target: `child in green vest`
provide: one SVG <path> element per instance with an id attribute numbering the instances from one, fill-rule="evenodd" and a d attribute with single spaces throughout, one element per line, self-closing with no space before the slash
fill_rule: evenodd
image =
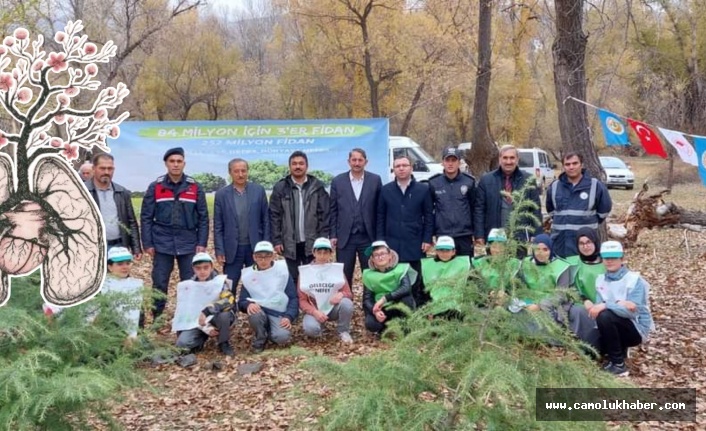
<path id="1" fill-rule="evenodd" d="M 486 250 L 488 254 L 485 256 L 474 258 L 471 263 L 475 272 L 480 278 L 492 297 L 496 297 L 500 301 L 508 293 L 511 281 L 518 273 L 520 266 L 520 262 L 515 256 L 508 256 L 504 249 L 507 242 L 507 236 L 503 228 L 493 228 L 490 232 L 486 241 Z"/>
<path id="2" fill-rule="evenodd" d="M 594 304 L 596 300 L 596 289 L 595 282 L 599 275 L 605 274 L 606 270 L 599 252 L 601 244 L 597 232 L 593 229 L 586 227 L 581 227 L 577 233 L 577 247 L 579 254 L 574 256 L 570 256 L 566 259 L 572 266 L 574 285 L 577 289 L 582 303 L 586 309 L 590 309 Z"/>
<path id="3" fill-rule="evenodd" d="M 432 258 L 426 258 L 421 261 L 422 273 L 425 288 L 434 304 L 442 304 L 446 311 L 441 314 L 453 316 L 458 315 L 458 306 L 454 297 L 457 292 L 453 292 L 462 287 L 467 281 L 470 268 L 470 261 L 468 256 L 456 256 L 455 242 L 451 236 L 438 236 L 435 246 L 436 256 Z"/>
<path id="4" fill-rule="evenodd" d="M 540 234 L 533 239 L 532 254 L 522 261 L 521 277 L 533 295 L 533 299 L 520 302 L 526 304 L 525 309 L 529 311 L 538 311 L 543 310 L 551 314 L 556 322 L 567 327 L 580 339 L 597 349 L 599 345 L 599 334 L 594 321 L 588 316 L 588 312 L 583 306 L 574 304 L 567 296 L 568 288 L 571 283 L 571 265 L 564 259 L 554 256 L 552 240 L 547 234 Z"/>
<path id="5" fill-rule="evenodd" d="M 367 330 L 375 334 L 381 334 L 386 328 L 387 322 L 393 318 L 404 317 L 403 313 L 398 310 L 386 309 L 386 305 L 393 303 L 402 303 L 413 309 L 417 306 L 412 296 L 411 286 L 416 281 L 417 273 L 406 263 L 399 263 L 399 255 L 389 247 L 385 241 L 375 241 L 367 251 L 369 256 L 369 268 L 363 271 L 363 282 L 364 286 L 363 301 L 363 306 L 365 314 L 365 326 Z"/>
<path id="6" fill-rule="evenodd" d="M 570 274 L 570 264 L 566 261 L 555 256 L 553 251 L 551 238 L 545 234 L 540 234 L 535 237 L 532 242 L 531 254 L 522 261 L 520 274 L 523 281 L 533 294 L 535 300 L 526 300 L 525 302 L 529 304 L 526 308 L 530 311 L 539 311 L 543 301 L 550 301 L 556 297 L 556 288 L 567 288 L 571 283 Z"/>

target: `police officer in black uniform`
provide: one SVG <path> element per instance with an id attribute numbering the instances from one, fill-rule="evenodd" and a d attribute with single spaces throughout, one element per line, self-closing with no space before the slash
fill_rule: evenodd
<path id="1" fill-rule="evenodd" d="M 176 259 L 178 264 L 180 280 L 187 280 L 193 276 L 191 260 L 196 253 L 205 252 L 208 238 L 208 211 L 204 192 L 201 186 L 192 178 L 184 174 L 185 163 L 184 150 L 179 147 L 167 150 L 163 158 L 168 174 L 159 177 L 149 185 L 143 200 L 141 210 L 141 227 L 143 247 L 146 253 L 153 257 L 152 279 L 153 287 L 167 294 L 169 279 Z M 154 302 L 154 317 L 161 315 L 167 301 L 163 299 Z"/>
<path id="2" fill-rule="evenodd" d="M 460 153 L 456 147 L 446 147 L 442 154 L 444 172 L 433 176 L 428 180 L 433 201 L 435 218 L 434 233 L 437 237 L 443 235 L 449 236 L 454 239 L 457 255 L 473 256 L 473 211 L 475 200 L 476 181 L 472 176 L 460 171 Z"/>

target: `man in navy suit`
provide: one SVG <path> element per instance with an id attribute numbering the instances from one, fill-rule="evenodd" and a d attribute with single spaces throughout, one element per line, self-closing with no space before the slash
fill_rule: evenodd
<path id="1" fill-rule="evenodd" d="M 224 272 L 233 282 L 232 286 L 235 292 L 243 267 L 253 265 L 253 249 L 255 244 L 261 241 L 270 241 L 270 226 L 267 196 L 263 187 L 248 180 L 248 164 L 244 159 L 237 158 L 230 161 L 228 165 L 229 174 L 233 184 L 227 185 L 216 192 L 214 210 L 214 238 L 217 261 L 224 265 Z"/>
<path id="2" fill-rule="evenodd" d="M 434 223 L 433 204 L 428 184 L 417 182 L 412 175 L 412 162 L 407 156 L 400 156 L 393 161 L 393 169 L 396 179 L 382 187 L 378 203 L 377 220 L 377 237 L 387 242 L 390 247 L 398 253 L 400 262 L 409 264 L 417 273 L 421 273 L 421 259 L 426 257 L 426 252 L 431 248 Z M 424 305 L 428 298 L 419 279 L 412 285 L 412 294 L 418 306 Z"/>
<path id="3" fill-rule="evenodd" d="M 367 257 L 363 254 L 376 238 L 376 215 L 378 198 L 382 185 L 380 176 L 365 170 L 368 161 L 366 153 L 363 149 L 355 148 L 349 152 L 348 162 L 350 170 L 335 177 L 331 183 L 330 194 L 330 227 L 331 243 L 336 249 L 336 258 L 338 262 L 344 264 L 344 273 L 349 285 L 353 287 L 353 276 L 357 254 L 362 271 L 368 267 Z"/>

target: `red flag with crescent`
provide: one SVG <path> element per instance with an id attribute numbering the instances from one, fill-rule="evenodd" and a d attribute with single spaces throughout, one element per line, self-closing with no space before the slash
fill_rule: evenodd
<path id="1" fill-rule="evenodd" d="M 639 138 L 641 143 L 647 154 L 656 155 L 665 159 L 668 157 L 657 134 L 648 127 L 648 125 L 642 122 L 628 118 L 628 122 Z"/>

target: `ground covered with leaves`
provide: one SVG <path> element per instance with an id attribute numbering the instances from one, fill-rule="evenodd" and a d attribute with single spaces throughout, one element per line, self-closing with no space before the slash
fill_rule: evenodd
<path id="1" fill-rule="evenodd" d="M 226 359 L 217 353 L 215 345 L 210 341 L 205 352 L 198 354 L 198 364 L 187 369 L 174 365 L 144 365 L 141 370 L 150 386 L 128 392 L 113 410 L 121 426 L 129 430 L 216 430 L 314 429 L 324 427 L 318 420 L 326 411 L 326 401 L 336 393 L 336 387 L 318 375 L 317 369 L 302 364 L 309 359 L 324 356 L 343 363 L 390 347 L 364 332 L 360 297 L 362 288 L 358 280 L 354 288 L 357 298 L 352 333 L 356 343 L 349 347 L 339 342 L 332 326 L 321 340 L 307 340 L 301 331 L 301 319 L 297 322 L 294 334 L 295 346 L 287 349 L 269 349 L 257 356 L 249 352 L 251 334 L 244 319 L 237 321 L 232 340 L 237 353 L 234 359 Z M 706 317 L 706 297 L 702 285 L 706 277 L 706 235 L 672 229 L 642 232 L 636 246 L 627 252 L 629 267 L 638 271 L 651 283 L 651 306 L 657 329 L 648 344 L 631 350 L 629 382 L 639 387 L 693 387 L 697 389 L 697 423 L 645 423 L 609 424 L 610 428 L 625 426 L 640 429 L 706 429 L 706 374 L 702 372 L 706 364 L 706 336 L 703 330 Z M 706 203 L 693 198 L 704 193 L 701 184 L 677 185 L 672 195 L 674 203 L 692 209 L 706 211 Z M 634 192 L 611 189 L 615 203 L 614 217 L 626 210 Z M 135 274 L 149 282 L 150 262 L 145 258 L 135 268 Z M 561 349 L 554 349 L 557 356 L 566 355 Z M 175 336 L 167 333 L 161 336 L 170 340 Z"/>

